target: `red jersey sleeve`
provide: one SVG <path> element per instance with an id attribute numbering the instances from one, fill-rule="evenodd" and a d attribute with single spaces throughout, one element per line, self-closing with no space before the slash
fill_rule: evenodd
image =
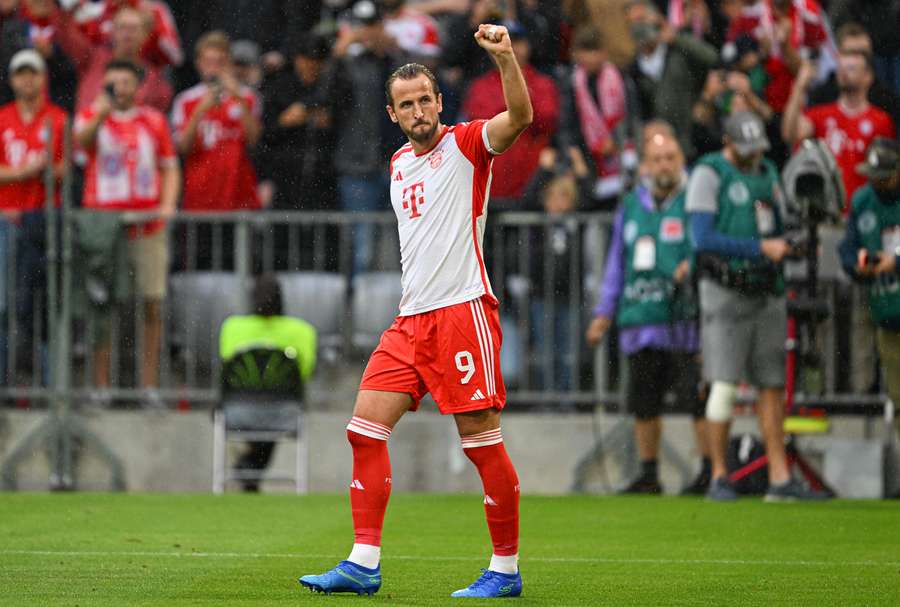
<path id="1" fill-rule="evenodd" d="M 487 138 L 486 125 L 488 120 L 475 120 L 473 121 L 459 124 L 454 127 L 454 133 L 458 147 L 466 158 L 476 167 L 483 166 L 490 163 L 493 157 Z"/>
<path id="2" fill-rule="evenodd" d="M 160 166 L 165 166 L 170 164 L 175 161 L 177 156 L 170 129 L 165 118 L 161 113 L 154 111 L 152 115 L 154 126 L 154 131 L 156 135 L 158 147 L 158 159 Z"/>
<path id="3" fill-rule="evenodd" d="M 881 120 L 879 120 L 875 130 L 876 136 L 880 136 L 892 139 L 896 138 L 896 125 L 889 114 L 883 113 Z"/>
<path id="4" fill-rule="evenodd" d="M 79 112 L 78 112 L 74 121 L 74 125 L 73 130 L 75 135 L 82 130 L 89 121 L 94 117 L 95 113 L 92 108 L 89 107 Z M 87 148 L 83 148 L 79 145 L 79 149 L 84 149 L 89 152 L 96 146 L 92 145 Z"/>

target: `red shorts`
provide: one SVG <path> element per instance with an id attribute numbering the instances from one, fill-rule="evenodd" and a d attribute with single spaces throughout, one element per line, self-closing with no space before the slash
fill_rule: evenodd
<path id="1" fill-rule="evenodd" d="M 499 364 L 502 337 L 497 303 L 488 295 L 478 299 L 411 316 L 399 316 L 382 336 L 378 346 L 371 356 L 361 381 L 360 390 L 369 390 L 408 393 L 415 400 L 410 410 L 416 410 L 422 397 L 430 391 L 443 415 L 492 408 L 503 409 L 506 396 Z"/>

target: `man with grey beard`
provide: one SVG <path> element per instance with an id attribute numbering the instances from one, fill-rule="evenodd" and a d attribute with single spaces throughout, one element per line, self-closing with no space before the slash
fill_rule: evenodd
<path id="1" fill-rule="evenodd" d="M 629 376 L 626 392 L 627 408 L 636 416 L 635 433 L 641 466 L 640 474 L 623 492 L 630 493 L 660 494 L 662 490 L 658 479 L 657 462 L 661 433 L 661 416 L 667 392 L 674 392 L 679 410 L 686 410 L 694 415 L 698 449 L 704 458 L 700 476 L 685 492 L 703 494 L 709 481 L 710 467 L 706 445 L 703 403 L 700 398 L 697 359 L 699 344 L 694 301 L 690 294 L 690 275 L 693 253 L 688 235 L 685 196 L 684 156 L 672 130 L 668 128 L 645 136 L 642 164 L 646 177 L 624 200 L 617 213 L 598 305 L 586 335 L 588 344 L 598 345 L 614 322 L 618 328 L 620 347 L 628 357 Z"/>

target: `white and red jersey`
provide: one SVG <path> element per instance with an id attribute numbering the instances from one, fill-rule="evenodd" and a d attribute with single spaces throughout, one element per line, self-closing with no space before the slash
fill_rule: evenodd
<path id="1" fill-rule="evenodd" d="M 428 15 L 411 8 L 404 7 L 395 15 L 386 17 L 384 23 L 385 31 L 394 39 L 401 50 L 417 56 L 430 57 L 436 57 L 440 55 L 441 51 L 439 28 L 436 21 Z"/>
<path id="2" fill-rule="evenodd" d="M 494 298 L 483 260 L 482 245 L 487 213 L 493 156 L 487 136 L 484 119 L 445 128 L 435 146 L 426 152 L 417 155 L 410 144 L 403 146 L 393 155 L 390 167 L 391 201 L 398 220 L 402 273 L 402 297 L 400 305 L 400 316 L 409 316 L 472 300 L 484 295 Z"/>
<path id="3" fill-rule="evenodd" d="M 160 201 L 160 168 L 174 166 L 178 161 L 165 116 L 157 110 L 144 106 L 139 106 L 125 112 L 114 112 L 107 117 L 98 130 L 94 145 L 85 150 L 88 160 L 85 175 L 84 195 L 82 204 L 86 208 L 109 210 L 150 210 L 158 208 Z M 95 115 L 89 108 L 78 115 L 75 125 L 76 133 Z"/>
<path id="4" fill-rule="evenodd" d="M 891 139 L 895 138 L 895 126 L 891 117 L 881 109 L 871 106 L 854 114 L 850 114 L 836 102 L 829 104 L 815 106 L 806 111 L 806 116 L 813 124 L 815 137 L 823 140 L 834 155 L 842 174 L 847 200 L 851 200 L 855 191 L 867 182 L 867 178 L 856 171 L 857 164 L 864 162 L 866 152 L 873 139 L 880 136 Z M 848 206 L 844 211 L 850 211 Z"/>
<path id="5" fill-rule="evenodd" d="M 184 180 L 183 205 L 184 210 L 207 211 L 223 211 L 260 208 L 256 190 L 257 177 L 248 152 L 242 116 L 248 109 L 258 121 L 261 117 L 261 103 L 255 92 L 244 86 L 239 99 L 224 92 L 220 102 L 209 110 L 200 120 L 192 149 L 186 155 L 184 167 Z M 178 95 L 173 104 L 172 123 L 177 139 L 182 136 L 192 116 L 208 91 L 208 84 L 200 83 Z"/>
<path id="6" fill-rule="evenodd" d="M 63 160 L 63 140 L 66 116 L 64 110 L 48 102 L 44 102 L 34 117 L 28 122 L 23 121 L 16 102 L 0 107 L 0 166 L 19 168 L 47 154 L 48 137 L 52 137 L 53 147 L 52 158 L 55 165 Z M 42 174 L 27 180 L 8 183 L 0 185 L 0 209 L 9 210 L 32 211 L 43 207 L 45 203 L 45 191 Z"/>
<path id="7" fill-rule="evenodd" d="M 180 39 L 175 21 L 167 4 L 158 0 L 119 0 L 115 2 L 104 0 L 100 2 L 83 2 L 75 12 L 75 18 L 80 28 L 95 45 L 111 45 L 114 16 L 121 8 L 128 6 L 138 9 L 151 18 L 152 27 L 141 50 L 142 58 L 155 65 L 163 66 L 167 65 L 180 66 L 184 60 Z"/>

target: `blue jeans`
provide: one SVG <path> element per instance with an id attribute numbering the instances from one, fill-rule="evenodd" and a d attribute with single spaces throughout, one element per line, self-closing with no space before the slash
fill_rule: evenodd
<path id="1" fill-rule="evenodd" d="M 377 174 L 369 174 L 360 176 L 340 176 L 338 180 L 338 186 L 341 208 L 345 211 L 381 211 L 387 208 L 388 179 L 385 175 Z M 355 225 L 352 232 L 352 271 L 354 275 L 358 273 L 371 270 L 375 249 L 375 226 L 371 224 Z"/>

